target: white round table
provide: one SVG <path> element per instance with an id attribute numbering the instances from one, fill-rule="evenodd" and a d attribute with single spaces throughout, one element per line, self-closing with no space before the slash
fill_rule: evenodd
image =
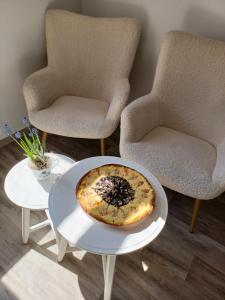
<path id="1" fill-rule="evenodd" d="M 106 156 L 99 156 L 86 159 L 78 162 L 67 172 L 60 178 L 52 188 L 49 197 L 49 213 L 54 226 L 60 235 L 58 260 L 61 261 L 68 250 L 67 247 L 68 242 L 78 248 L 83 249 L 89 252 L 102 255 L 104 279 L 105 279 L 104 300 L 109 300 L 111 295 L 116 256 L 139 250 L 148 244 L 159 235 L 165 224 L 168 211 L 167 199 L 164 191 L 158 180 L 147 170 L 143 167 L 133 162 L 116 157 Z M 155 195 L 156 207 L 153 213 L 142 221 L 136 224 L 122 227 L 116 227 L 99 222 L 87 215 L 80 206 L 75 194 L 76 186 L 82 176 L 92 169 L 107 164 L 119 164 L 127 166 L 136 170 L 143 174 L 151 183 L 155 191 Z"/>
<path id="2" fill-rule="evenodd" d="M 28 166 L 28 158 L 25 159 L 16 164 L 9 172 L 6 177 L 4 186 L 6 195 L 13 203 L 22 208 L 22 238 L 24 243 L 27 243 L 29 238 L 29 233 L 42 228 L 48 225 L 51 225 L 51 220 L 49 219 L 48 208 L 48 202 L 49 192 L 51 188 L 58 178 L 72 166 L 76 162 L 70 158 L 63 155 L 50 153 L 50 155 L 57 160 L 57 164 L 53 170 L 51 176 L 47 179 L 42 181 L 38 181 L 34 176 L 31 170 Z M 30 210 L 45 210 L 47 216 L 46 220 L 40 223 L 30 226 Z"/>

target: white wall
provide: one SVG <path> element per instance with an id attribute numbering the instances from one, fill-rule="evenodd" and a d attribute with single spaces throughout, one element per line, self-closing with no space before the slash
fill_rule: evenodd
<path id="1" fill-rule="evenodd" d="M 0 36 L 1 40 L 0 45 L 0 125 L 5 122 L 9 122 L 15 130 L 21 129 L 22 125 L 21 121 L 26 112 L 24 99 L 22 93 L 22 86 L 25 78 L 30 74 L 44 66 L 46 63 L 46 53 L 44 27 L 44 15 L 47 8 L 63 8 L 74 11 L 80 11 L 81 0 L 0 0 Z M 0 138 L 2 137 L 0 133 Z"/>
<path id="2" fill-rule="evenodd" d="M 142 38 L 134 68 L 131 78 L 132 88 L 131 100 L 150 91 L 160 46 L 164 33 L 170 30 L 175 29 L 188 31 L 206 36 L 225 40 L 225 0 L 0 0 L 0 35 L 1 39 L 0 46 L 0 124 L 7 122 L 11 123 L 14 128 L 18 129 L 22 126 L 21 119 L 26 112 L 24 100 L 22 94 L 22 85 L 26 76 L 45 65 L 44 13 L 47 7 L 56 7 L 65 8 L 78 11 L 81 9 L 84 14 L 96 16 L 130 16 L 139 18 L 142 22 L 143 26 Z"/>
<path id="3" fill-rule="evenodd" d="M 141 42 L 131 79 L 132 87 L 132 93 L 131 98 L 133 99 L 146 93 L 151 90 L 151 87 L 160 46 L 164 33 L 174 29 L 183 30 L 209 37 L 225 40 L 225 0 L 82 0 L 82 13 L 95 16 L 129 16 L 136 17 L 142 21 L 143 26 L 143 30 Z"/>

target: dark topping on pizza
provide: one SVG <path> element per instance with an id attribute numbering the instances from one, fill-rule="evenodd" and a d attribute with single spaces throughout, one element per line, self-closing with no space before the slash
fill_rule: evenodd
<path id="1" fill-rule="evenodd" d="M 102 199 L 110 205 L 112 205 L 118 208 L 128 204 L 130 201 L 134 200 L 135 191 L 133 189 L 127 180 L 121 177 L 117 176 L 105 176 L 107 177 L 102 177 L 96 184 L 95 188 L 95 192 L 102 197 Z"/>

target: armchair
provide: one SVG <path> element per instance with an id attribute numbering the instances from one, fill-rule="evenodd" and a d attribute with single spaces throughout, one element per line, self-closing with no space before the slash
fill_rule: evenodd
<path id="1" fill-rule="evenodd" d="M 47 67 L 29 76 L 24 83 L 23 91 L 31 123 L 44 132 L 44 143 L 48 133 L 72 137 L 100 139 L 102 152 L 104 155 L 104 139 L 112 134 L 118 125 L 121 113 L 127 102 L 130 90 L 128 79 L 132 66 L 140 36 L 140 25 L 137 20 L 128 18 L 97 18 L 85 16 L 61 10 L 49 10 L 46 15 L 46 32 L 48 63 Z"/>
<path id="2" fill-rule="evenodd" d="M 154 82 L 151 93 L 129 104 L 124 110 L 121 117 L 121 128 L 120 151 L 122 157 L 138 162 L 148 168 L 160 181 L 164 186 L 191 197 L 196 198 L 190 231 L 193 232 L 200 205 L 203 200 L 213 199 L 225 191 L 225 64 L 225 43 L 219 41 L 198 37 L 182 32 L 168 32 L 165 38 L 161 49 Z"/>

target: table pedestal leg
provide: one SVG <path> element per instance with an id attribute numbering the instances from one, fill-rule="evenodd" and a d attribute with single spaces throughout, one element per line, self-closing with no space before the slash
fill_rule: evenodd
<path id="1" fill-rule="evenodd" d="M 112 289 L 114 274 L 115 269 L 116 255 L 102 255 L 103 269 L 104 277 L 105 281 L 104 294 L 104 300 L 110 300 L 111 298 Z"/>
<path id="2" fill-rule="evenodd" d="M 45 211 L 47 218 L 49 221 L 49 223 L 52 229 L 54 234 L 55 234 L 56 242 L 58 248 L 59 250 L 59 242 L 61 237 L 58 232 L 51 220 L 50 216 L 49 211 L 48 209 L 45 209 Z"/>
<path id="3" fill-rule="evenodd" d="M 22 208 L 22 235 L 23 243 L 26 244 L 27 244 L 29 238 L 30 228 L 30 209 L 24 208 Z"/>
<path id="4" fill-rule="evenodd" d="M 61 262 L 62 261 L 64 257 L 66 252 L 67 246 L 68 243 L 66 239 L 65 240 L 62 236 L 58 236 L 58 242 L 59 240 L 58 244 L 59 242 L 58 247 L 58 262 Z"/>
<path id="5" fill-rule="evenodd" d="M 102 255 L 102 261 L 103 269 L 104 283 L 105 281 L 106 271 L 107 259 L 107 255 Z"/>

